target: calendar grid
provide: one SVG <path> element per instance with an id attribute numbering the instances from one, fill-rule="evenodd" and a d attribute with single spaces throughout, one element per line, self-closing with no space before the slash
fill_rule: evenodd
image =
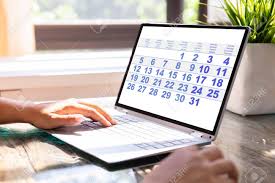
<path id="1" fill-rule="evenodd" d="M 221 55 L 236 56 L 237 52 L 237 48 L 236 45 L 226 44 L 219 44 L 219 47 L 218 46 L 218 44 L 214 43 L 208 43 L 194 42 L 190 42 L 171 40 L 166 40 L 152 39 L 144 38 L 140 40 L 137 46 L 137 47 L 146 48 L 151 48 L 169 50 L 183 51 L 187 52 L 204 53 L 208 54 L 213 53 L 216 55 L 220 54 Z M 222 52 L 218 52 L 218 48 L 222 48 L 224 48 Z M 202 51 L 202 49 L 207 49 L 208 51 L 209 52 Z"/>
<path id="2" fill-rule="evenodd" d="M 205 97 L 192 94 L 188 93 L 183 93 L 177 92 L 177 94 L 182 94 L 191 96 L 196 97 L 203 98 L 209 100 L 217 101 L 221 101 L 221 100 L 210 98 Z M 149 85 L 150 87 L 155 89 L 156 88 L 157 89 L 164 90 L 163 88 L 156 86 Z M 173 89 L 165 88 L 165 90 L 171 91 L 169 92 L 174 92 L 174 90 Z M 143 83 L 140 85 L 144 86 L 148 86 L 148 84 L 144 85 L 144 83 Z M 139 82 L 130 82 L 132 83 L 136 83 L 140 84 Z"/>
<path id="3" fill-rule="evenodd" d="M 204 99 L 204 102 L 215 101 L 222 101 L 234 65 L 236 45 L 227 44 L 206 43 L 196 42 L 180 42 L 169 40 L 153 40 L 155 45 L 152 45 L 152 40 L 148 39 L 141 39 L 136 49 L 140 49 L 133 58 L 126 80 L 126 89 L 137 92 L 140 94 L 152 96 L 159 96 L 170 100 L 171 96 L 183 95 L 184 98 L 196 98 L 197 101 L 196 106 L 200 105 L 199 98 Z M 168 95 L 163 96 L 164 92 Z M 153 95 L 151 90 L 155 91 Z M 167 55 L 164 58 L 163 55 Z"/>
<path id="4" fill-rule="evenodd" d="M 176 51 L 182 51 L 190 53 L 194 53 L 209 54 L 219 55 L 234 56 L 238 56 L 235 54 L 226 54 L 220 53 L 206 52 L 197 52 L 193 51 L 181 50 L 177 50 L 167 49 L 169 50 Z M 149 47 L 138 46 L 136 47 L 145 48 L 151 48 Z M 166 48 L 155 48 L 158 49 L 163 50 L 167 50 Z M 154 49 L 153 47 L 152 49 Z"/>
<path id="5" fill-rule="evenodd" d="M 149 58 L 147 57 L 151 58 L 160 59 L 176 62 L 183 62 L 196 64 L 195 63 L 211 66 L 215 66 L 228 68 L 232 69 L 234 67 L 227 66 L 223 66 L 214 64 L 206 63 L 202 63 L 195 61 L 190 61 L 181 59 L 183 60 L 168 59 L 159 57 L 152 57 L 140 55 L 136 55 L 136 57 L 144 57 L 145 59 L 145 57 Z"/>
<path id="6" fill-rule="evenodd" d="M 182 81 L 177 81 L 178 83 L 182 83 L 190 85 L 198 86 L 202 87 L 206 87 L 203 85 L 197 84 L 193 84 L 189 82 L 190 83 Z M 164 79 L 170 81 L 176 81 L 174 80 L 168 79 L 160 77 L 154 76 L 150 77 L 153 78 Z M 135 72 L 129 72 L 129 76 L 132 74 L 138 74 Z M 218 88 L 212 87 L 207 86 L 207 88 L 213 89 L 217 89 Z M 140 74 L 139 75 L 145 76 L 149 76 L 151 75 L 144 74 Z M 127 81 L 133 82 L 131 81 L 133 80 L 129 80 L 127 76 L 126 82 Z M 223 89 L 218 89 L 221 91 L 226 91 Z"/>
<path id="7" fill-rule="evenodd" d="M 155 88 L 167 91 L 174 92 L 174 90 L 169 88 L 164 88 L 154 85 L 147 83 L 143 83 L 139 81 L 129 80 L 127 77 L 126 81 L 130 82 L 128 83 L 133 83 L 137 84 L 151 88 Z M 221 99 L 217 99 L 208 97 L 200 96 L 202 95 L 197 95 L 185 92 L 182 92 L 182 93 L 178 91 L 177 92 L 178 94 L 182 94 L 192 96 L 208 99 L 208 100 L 221 101 Z M 221 96 L 225 95 L 224 94 L 224 92 L 222 92 Z M 197 85 L 192 85 L 195 86 L 199 86 Z M 205 87 L 208 88 L 212 88 L 210 87 Z M 217 88 L 213 88 L 211 89 L 215 89 Z M 226 90 L 221 90 L 224 91 Z M 221 98 L 223 97 L 218 97 Z"/>
<path id="8" fill-rule="evenodd" d="M 147 65 L 136 63 L 134 64 L 147 67 L 153 67 L 155 68 L 167 70 L 171 71 L 180 72 L 191 74 L 198 74 L 199 76 L 203 76 L 205 75 L 200 73 L 187 71 L 179 70 L 169 69 L 161 67 Z M 224 77 L 213 75 L 208 74 L 207 76 L 209 76 L 221 79 L 229 79 L 229 77 Z"/>

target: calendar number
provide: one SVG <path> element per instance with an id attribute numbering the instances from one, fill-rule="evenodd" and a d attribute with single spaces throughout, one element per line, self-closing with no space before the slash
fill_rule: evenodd
<path id="1" fill-rule="evenodd" d="M 184 53 L 183 53 L 179 56 L 181 56 L 181 61 L 184 57 Z"/>
<path id="2" fill-rule="evenodd" d="M 150 95 L 157 96 L 158 92 L 158 89 L 150 88 L 149 96 Z"/>
<path id="3" fill-rule="evenodd" d="M 164 74 L 164 70 L 158 69 L 156 71 L 156 75 L 159 76 L 163 76 Z"/>
<path id="4" fill-rule="evenodd" d="M 217 72 L 218 77 L 221 73 L 222 76 L 225 76 L 227 71 L 226 67 L 225 69 L 219 68 L 216 70 Z"/>
<path id="5" fill-rule="evenodd" d="M 191 97 L 190 100 L 189 104 L 191 105 L 195 105 L 198 106 L 199 104 L 200 99 L 198 98 L 197 100 L 195 97 Z"/>
<path id="6" fill-rule="evenodd" d="M 161 96 L 163 98 L 169 99 L 171 96 L 171 92 L 165 91 L 164 90 Z"/>
<path id="7" fill-rule="evenodd" d="M 153 85 L 156 86 L 160 86 L 162 81 L 161 79 L 154 79 Z"/>
<path id="8" fill-rule="evenodd" d="M 180 69 L 181 65 L 181 62 L 177 62 L 175 69 L 176 67 L 176 69 Z"/>
<path id="9" fill-rule="evenodd" d="M 208 92 L 207 97 L 214 98 L 218 98 L 219 94 L 219 91 L 217 90 L 209 89 Z"/>
<path id="10" fill-rule="evenodd" d="M 141 57 L 139 63 L 142 64 L 144 60 L 144 57 Z"/>
<path id="11" fill-rule="evenodd" d="M 165 67 L 168 62 L 168 60 L 164 60 L 163 63 L 163 67 Z"/>
<path id="12" fill-rule="evenodd" d="M 191 61 L 197 61 L 197 58 L 200 56 L 198 54 L 194 54 L 193 60 Z"/>
<path id="13" fill-rule="evenodd" d="M 137 81 L 138 79 L 138 75 L 132 74 L 131 77 L 132 82 L 133 81 Z"/>
<path id="14" fill-rule="evenodd" d="M 151 74 L 153 69 L 150 67 L 146 67 L 145 70 L 145 74 Z"/>
<path id="15" fill-rule="evenodd" d="M 182 102 L 184 102 L 185 98 L 185 95 L 177 94 L 176 95 L 175 101 Z"/>
<path id="16" fill-rule="evenodd" d="M 173 89 L 175 83 L 171 81 L 166 81 L 166 83 L 164 87 L 166 88 Z"/>
<path id="17" fill-rule="evenodd" d="M 169 74 L 169 78 L 171 78 L 176 79 L 178 74 L 178 72 L 170 71 Z"/>
<path id="18" fill-rule="evenodd" d="M 223 63 L 226 65 L 230 65 L 229 64 L 230 57 L 226 58 L 228 59 L 225 59 Z"/>
<path id="19" fill-rule="evenodd" d="M 188 86 L 189 85 L 180 83 L 178 89 L 178 91 L 187 92 L 188 88 Z"/>
<path id="20" fill-rule="evenodd" d="M 141 83 L 148 83 L 149 81 L 149 77 L 145 76 L 142 76 Z"/>
<path id="21" fill-rule="evenodd" d="M 203 84 L 207 77 L 205 76 L 198 76 L 196 77 L 197 81 L 195 82 L 202 84 Z"/>
<path id="22" fill-rule="evenodd" d="M 146 86 L 142 86 L 140 85 L 138 89 L 138 92 L 144 93 L 144 91 L 145 91 L 147 87 Z"/>
<path id="23" fill-rule="evenodd" d="M 151 65 L 155 65 L 156 60 L 154 59 L 151 60 Z"/>
<path id="24" fill-rule="evenodd" d="M 200 68 L 200 72 L 202 73 L 206 73 L 205 74 L 209 72 L 210 68 L 209 66 L 203 66 L 203 65 L 198 68 Z"/>
<path id="25" fill-rule="evenodd" d="M 223 83 L 223 79 L 218 79 L 216 78 L 212 80 L 213 84 L 211 85 L 221 87 Z"/>
<path id="26" fill-rule="evenodd" d="M 192 74 L 186 74 L 186 73 L 182 75 L 183 81 L 187 80 L 185 81 L 191 81 L 192 77 Z"/>
<path id="27" fill-rule="evenodd" d="M 201 95 L 202 93 L 202 89 L 204 88 L 200 87 L 195 86 L 191 87 L 194 89 L 190 92 L 193 94 L 197 94 Z"/>
<path id="28" fill-rule="evenodd" d="M 136 72 L 140 72 L 141 68 L 141 66 L 136 66 L 138 65 L 134 66 L 134 71 Z"/>
<path id="29" fill-rule="evenodd" d="M 195 69 L 195 64 L 191 64 L 190 67 L 190 71 L 194 71 Z"/>
<path id="30" fill-rule="evenodd" d="M 213 59 L 213 57 L 214 56 L 210 55 L 208 57 L 207 63 L 212 63 Z"/>
<path id="31" fill-rule="evenodd" d="M 129 83 L 128 84 L 127 89 L 132 90 L 136 89 L 135 88 L 135 84 Z"/>

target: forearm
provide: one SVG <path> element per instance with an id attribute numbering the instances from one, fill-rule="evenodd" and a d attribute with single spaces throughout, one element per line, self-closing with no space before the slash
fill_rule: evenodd
<path id="1" fill-rule="evenodd" d="M 27 102 L 22 102 L 9 99 L 1 98 L 0 96 L 0 124 L 10 123 L 17 122 L 27 122 L 28 120 L 29 106 L 34 104 Z"/>

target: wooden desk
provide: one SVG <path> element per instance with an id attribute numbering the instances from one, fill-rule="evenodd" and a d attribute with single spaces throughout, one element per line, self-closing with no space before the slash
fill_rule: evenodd
<path id="1" fill-rule="evenodd" d="M 23 124 L 15 124 L 11 125 L 2 125 L 0 128 L 0 181 L 13 182 L 94 182 L 115 182 L 119 182 L 123 180 L 126 182 L 139 182 L 141 175 L 149 171 L 148 169 L 138 170 L 127 170 L 115 172 L 109 172 L 92 165 L 92 163 L 79 156 L 73 151 L 71 147 L 43 132 L 29 125 Z M 247 117 L 242 117 L 226 111 L 217 140 L 214 143 L 222 149 L 227 157 L 235 161 L 241 172 L 241 177 L 240 182 L 245 183 L 269 183 L 274 182 L 275 178 L 275 115 L 271 115 Z M 91 99 L 96 103 L 98 103 L 105 107 L 112 106 L 114 102 L 114 98 Z"/>

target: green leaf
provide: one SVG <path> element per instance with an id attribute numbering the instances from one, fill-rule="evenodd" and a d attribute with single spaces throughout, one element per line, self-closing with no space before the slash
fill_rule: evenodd
<path id="1" fill-rule="evenodd" d="M 233 25 L 246 26 L 250 26 L 252 30 L 249 38 L 249 42 L 257 43 L 275 43 L 275 0 L 237 0 L 235 5 L 229 0 L 223 0 L 222 6 L 226 14 Z"/>

